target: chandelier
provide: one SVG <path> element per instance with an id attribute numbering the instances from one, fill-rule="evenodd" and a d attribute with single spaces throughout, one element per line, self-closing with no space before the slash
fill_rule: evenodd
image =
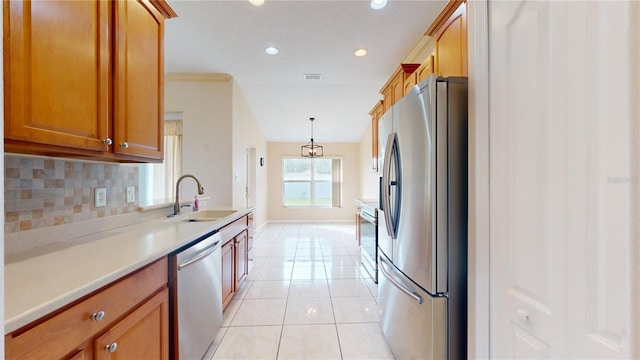
<path id="1" fill-rule="evenodd" d="M 305 145 L 301 146 L 301 156 L 310 158 L 321 157 L 323 156 L 323 147 L 314 143 L 313 134 L 313 121 L 316 119 L 312 117 L 309 119 L 311 123 L 311 138 L 310 142 Z"/>

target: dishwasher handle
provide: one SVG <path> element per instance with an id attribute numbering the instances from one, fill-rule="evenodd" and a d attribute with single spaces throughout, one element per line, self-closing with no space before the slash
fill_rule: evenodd
<path id="1" fill-rule="evenodd" d="M 215 251 L 220 242 L 220 240 L 210 246 L 204 249 L 199 253 L 187 261 L 178 265 L 177 270 L 179 271 L 202 260 Z"/>

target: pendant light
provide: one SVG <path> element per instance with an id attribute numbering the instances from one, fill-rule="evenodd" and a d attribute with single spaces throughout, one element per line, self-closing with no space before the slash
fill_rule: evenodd
<path id="1" fill-rule="evenodd" d="M 311 158 L 319 157 L 323 157 L 323 147 L 314 143 L 313 134 L 313 121 L 316 119 L 312 117 L 309 119 L 311 123 L 311 138 L 310 142 L 305 145 L 301 146 L 301 156 Z"/>

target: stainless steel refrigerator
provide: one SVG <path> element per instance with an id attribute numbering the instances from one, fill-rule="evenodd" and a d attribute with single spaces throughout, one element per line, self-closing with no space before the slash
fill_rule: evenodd
<path id="1" fill-rule="evenodd" d="M 382 330 L 396 359 L 467 359 L 467 121 L 467 79 L 459 77 L 437 78 L 433 75 L 416 86 L 383 117 L 379 125 L 381 145 L 380 154 L 384 154 L 381 187 L 381 228 L 379 232 L 379 310 Z"/>

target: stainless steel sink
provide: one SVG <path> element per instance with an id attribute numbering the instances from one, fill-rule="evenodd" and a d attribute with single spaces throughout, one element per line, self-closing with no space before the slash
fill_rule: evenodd
<path id="1" fill-rule="evenodd" d="M 215 221 L 225 217 L 233 214 L 237 212 L 236 210 L 203 210 L 195 212 L 188 214 L 186 221 L 194 222 Z"/>

